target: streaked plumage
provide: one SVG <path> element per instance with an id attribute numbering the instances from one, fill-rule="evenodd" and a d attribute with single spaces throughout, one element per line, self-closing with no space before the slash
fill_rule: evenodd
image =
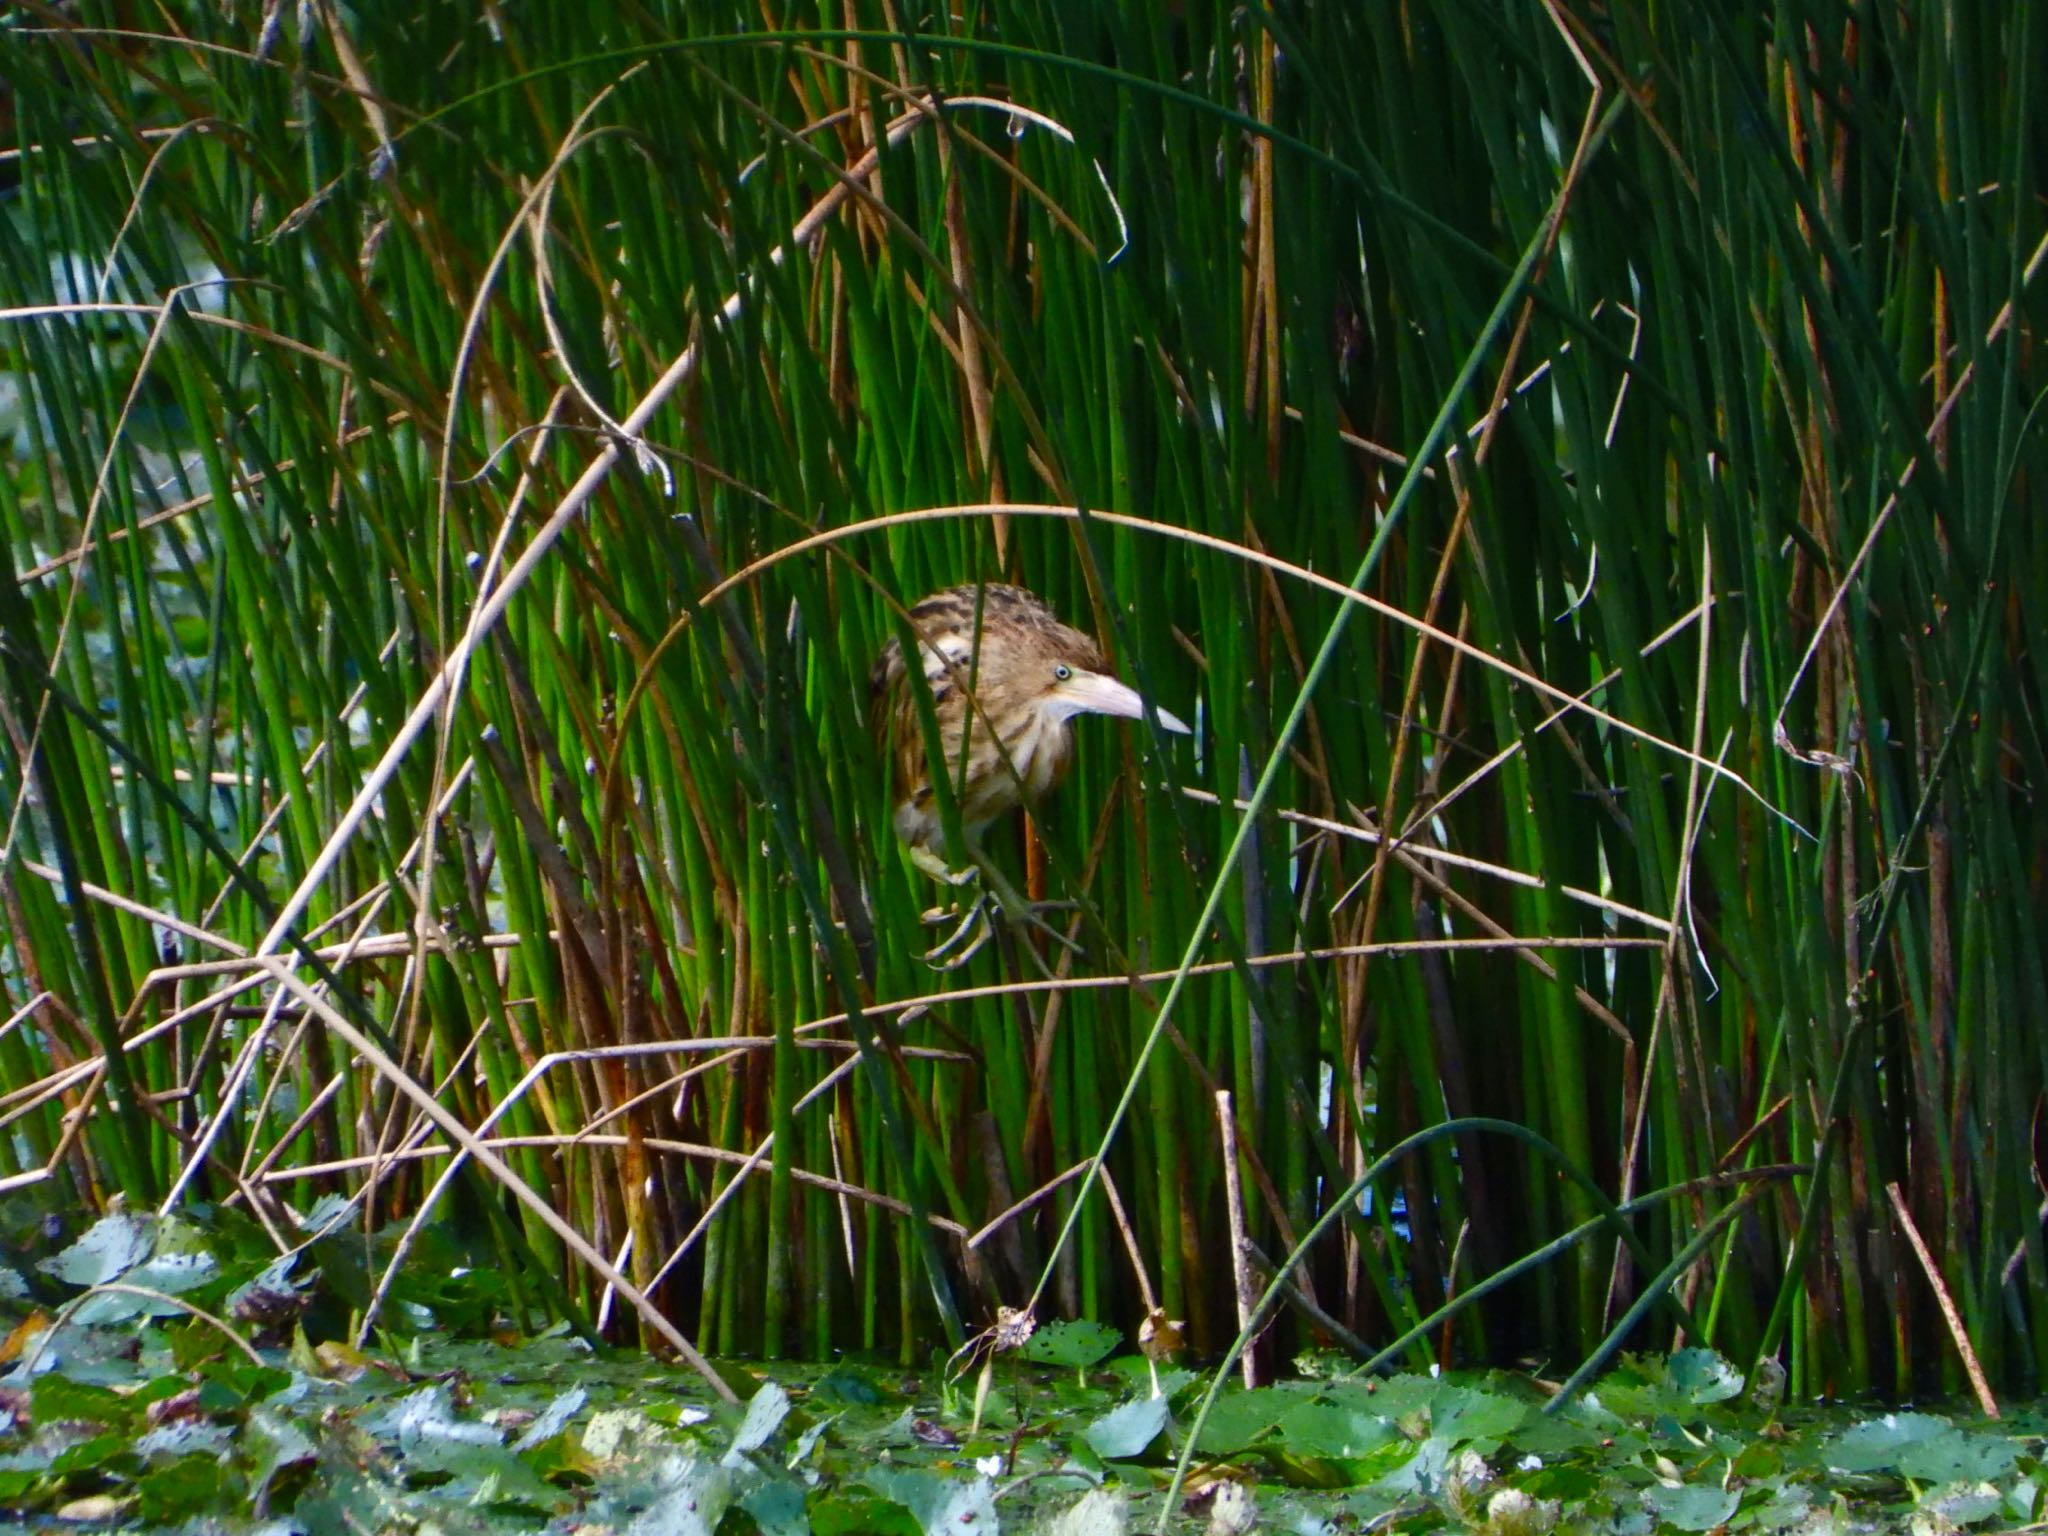
<path id="1" fill-rule="evenodd" d="M 1135 692 L 1109 674 L 1101 649 L 1090 636 L 1061 622 L 1043 600 L 1017 586 L 968 584 L 932 593 L 909 610 L 926 678 L 931 688 L 947 772 L 960 788 L 963 739 L 967 764 L 959 803 L 968 839 L 1021 803 L 1034 802 L 1062 781 L 1072 755 L 1071 717 L 1091 712 L 1139 719 L 1144 704 Z M 870 674 L 874 721 L 895 775 L 895 829 L 921 867 L 940 879 L 953 879 L 948 863 L 965 855 L 946 847 L 913 690 L 898 641 L 889 640 Z M 1161 709 L 1160 720 L 1170 730 L 1187 732 L 1181 720 Z M 979 708 L 969 708 L 969 687 Z"/>

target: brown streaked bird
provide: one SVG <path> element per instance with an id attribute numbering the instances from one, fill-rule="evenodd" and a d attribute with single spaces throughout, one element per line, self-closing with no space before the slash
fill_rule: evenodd
<path id="1" fill-rule="evenodd" d="M 918 601 L 909 614 L 935 710 L 945 771 L 954 778 L 967 850 L 947 847 L 913 686 L 897 639 L 887 641 L 870 674 L 874 723 L 895 775 L 894 828 L 921 870 L 950 885 L 964 884 L 976 877 L 975 846 L 983 829 L 1021 804 L 1034 803 L 1061 782 L 1072 758 L 1072 718 L 1088 713 L 1138 719 L 1147 711 L 1142 696 L 1112 675 L 1092 637 L 1061 622 L 1045 602 L 1021 587 L 993 583 L 950 587 Z M 953 935 L 926 956 L 935 964 L 962 964 L 986 936 L 985 923 L 969 948 L 954 949 L 986 913 L 977 901 Z M 1158 720 L 1169 731 L 1187 734 L 1190 727 L 1162 708 Z"/>

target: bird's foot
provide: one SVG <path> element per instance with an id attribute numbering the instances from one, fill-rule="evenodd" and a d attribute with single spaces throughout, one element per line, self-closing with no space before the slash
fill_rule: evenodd
<path id="1" fill-rule="evenodd" d="M 992 902 L 986 891 L 977 891 L 962 903 L 931 908 L 920 915 L 926 926 L 953 924 L 951 932 L 924 953 L 923 960 L 935 970 L 948 971 L 964 966 L 987 941 L 990 933 L 989 914 Z M 982 870 L 973 862 L 954 870 L 928 848 L 913 847 L 910 855 L 919 868 L 934 879 L 957 890 L 980 883 Z"/>
<path id="2" fill-rule="evenodd" d="M 1078 904 L 1068 900 L 1023 903 L 1016 911 L 985 892 L 963 907 L 935 907 L 921 914 L 921 919 L 928 927 L 952 923 L 952 932 L 924 953 L 924 961 L 938 971 L 951 971 L 965 965 L 988 942 L 998 915 L 1036 929 L 1060 946 L 1079 954 L 1081 947 L 1051 922 L 1043 914 L 1074 910 Z"/>
<path id="3" fill-rule="evenodd" d="M 939 971 L 951 971 L 964 966 L 985 945 L 992 932 L 991 899 L 983 893 L 961 907 L 936 907 L 922 914 L 921 919 L 926 925 L 954 924 L 952 932 L 924 952 L 923 958 L 926 964 Z"/>
<path id="4" fill-rule="evenodd" d="M 920 916 L 927 926 L 951 924 L 951 932 L 925 952 L 924 961 L 938 971 L 951 971 L 966 965 L 987 942 L 998 914 L 1019 926 L 1034 927 L 1058 945 L 1078 953 L 1081 947 L 1040 914 L 1074 909 L 1076 903 L 1065 901 L 1032 902 L 1023 898 L 997 868 L 974 852 L 973 862 L 953 869 L 930 848 L 912 846 L 911 858 L 926 875 L 957 890 L 976 885 L 982 887 L 960 904 L 932 908 Z"/>

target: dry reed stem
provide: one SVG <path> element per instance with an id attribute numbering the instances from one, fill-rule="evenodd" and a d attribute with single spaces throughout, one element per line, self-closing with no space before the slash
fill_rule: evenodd
<path id="1" fill-rule="evenodd" d="M 1231 1091 L 1219 1088 L 1213 1096 L 1223 1162 L 1233 1292 L 1240 1335 L 1249 1330 L 1257 1300 L 1257 1287 L 1250 1270 L 1238 1159 L 1237 1134 Z M 1248 1338 L 1238 1357 L 1245 1388 L 1250 1391 L 1260 1386 L 1259 1370 Z"/>
<path id="2" fill-rule="evenodd" d="M 1999 1420 L 2002 1416 L 1977 1357 L 1959 1313 L 1931 1253 L 1914 1223 L 1897 1183 L 1886 1183 L 1885 1190 L 1896 1219 L 1914 1252 L 1932 1290 L 1981 1410 L 1988 1419 Z"/>
<path id="3" fill-rule="evenodd" d="M 599 1277 L 632 1302 L 642 1319 L 671 1346 L 726 1402 L 738 1401 L 729 1386 L 687 1338 L 530 1186 L 490 1148 L 479 1145 L 473 1135 L 373 1041 L 296 974 L 284 958 L 272 956 L 268 963 L 281 991 L 292 993 L 400 1093 L 411 1099 L 437 1126 L 485 1169 Z"/>

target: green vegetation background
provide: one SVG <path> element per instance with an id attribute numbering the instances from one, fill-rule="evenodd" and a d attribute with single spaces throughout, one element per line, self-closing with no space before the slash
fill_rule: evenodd
<path id="1" fill-rule="evenodd" d="M 200 1198 L 244 1208 L 289 1247 L 318 1195 L 350 1194 L 349 1230 L 453 1218 L 528 1304 L 680 1329 L 721 1352 L 906 1347 L 1027 1302 L 1134 1323 L 1155 1305 L 1213 1352 L 1237 1331 L 1215 1090 L 1229 1090 L 1250 1241 L 1272 1262 L 1332 1216 L 1300 1274 L 1321 1315 L 1378 1344 L 1573 1228 L 1586 1230 L 1410 1351 L 1579 1360 L 1671 1292 L 1636 1339 L 1786 1355 L 1795 1392 L 1960 1385 L 1965 1339 L 2002 1386 L 2035 1387 L 2047 1350 L 2035 1127 L 2044 1085 L 2041 431 L 2042 29 L 2032 11 L 1462 4 L 364 6 L 17 8 L 0 25 L 12 150 L 0 165 L 2 897 L 0 1179 L 39 1211 Z M 1194 743 L 1085 723 L 1076 775 L 1038 821 L 1044 866 L 1006 829 L 997 856 L 1084 912 L 1079 957 L 991 948 L 957 976 L 921 964 L 929 886 L 898 856 L 863 715 L 868 659 L 923 591 L 974 577 L 1022 580 L 1109 642 L 1124 676 L 1200 727 Z M 1357 1203 L 1338 1192 L 1403 1137 L 1475 1115 L 1524 1126 L 1427 1136 Z M 1628 1202 L 1631 1250 L 1598 1218 Z"/>

